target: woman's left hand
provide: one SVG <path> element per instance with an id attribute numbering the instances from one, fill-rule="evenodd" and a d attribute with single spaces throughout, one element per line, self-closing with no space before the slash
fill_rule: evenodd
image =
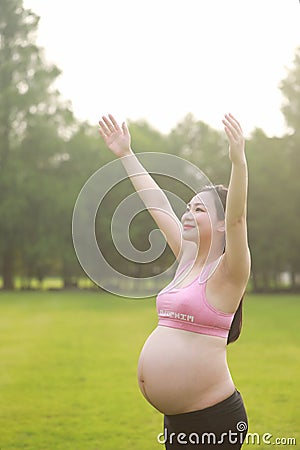
<path id="1" fill-rule="evenodd" d="M 245 141 L 242 129 L 239 123 L 232 114 L 226 115 L 222 121 L 225 127 L 225 132 L 227 136 L 229 143 L 229 158 L 233 164 L 238 164 L 245 163 L 246 160 L 245 155 Z"/>

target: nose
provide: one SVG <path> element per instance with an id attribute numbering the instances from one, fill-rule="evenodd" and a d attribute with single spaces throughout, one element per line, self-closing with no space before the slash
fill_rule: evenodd
<path id="1" fill-rule="evenodd" d="M 192 222 L 196 219 L 195 218 L 191 211 L 186 211 L 183 215 L 182 217 L 182 221 L 186 220 Z"/>

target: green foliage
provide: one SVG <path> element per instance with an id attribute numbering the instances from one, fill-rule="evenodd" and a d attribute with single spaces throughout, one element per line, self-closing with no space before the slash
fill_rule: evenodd
<path id="1" fill-rule="evenodd" d="M 249 168 L 249 192 L 248 213 L 249 241 L 252 257 L 252 274 L 255 287 L 269 286 L 273 283 L 278 284 L 277 276 L 280 272 L 288 269 L 288 257 L 285 235 L 291 219 L 288 199 L 292 196 L 287 182 L 288 176 L 286 161 L 286 139 L 269 138 L 260 130 L 256 130 L 247 144 L 247 156 Z"/>
<path id="2" fill-rule="evenodd" d="M 70 105 L 60 99 L 60 95 L 52 86 L 60 72 L 57 67 L 46 63 L 42 49 L 35 45 L 35 36 L 39 19 L 34 13 L 23 8 L 22 1 L 1 1 L 0 30 L 1 57 L 0 76 L 0 164 L 1 169 L 0 188 L 0 234 L 6 238 L 0 241 L 0 250 L 3 268 L 4 288 L 13 288 L 13 278 L 16 273 L 29 278 L 36 275 L 41 281 L 47 273 L 58 273 L 69 278 L 69 273 L 77 274 L 81 272 L 72 246 L 71 227 L 72 208 L 82 183 L 87 175 L 92 173 L 93 165 L 97 163 L 96 150 L 96 136 L 92 136 L 90 128 L 76 121 L 70 109 Z M 83 157 L 82 149 L 91 157 Z"/>
<path id="3" fill-rule="evenodd" d="M 299 122 L 300 124 L 300 47 L 298 47 L 295 52 L 294 64 L 292 68 L 289 72 L 286 78 L 280 83 L 280 88 L 284 97 L 282 111 L 285 117 L 287 123 L 292 130 L 298 135 L 300 135 Z"/>
<path id="4" fill-rule="evenodd" d="M 23 8 L 22 0 L 0 0 L 0 236 L 0 271 L 5 289 L 14 289 L 14 276 L 21 277 L 25 287 L 33 277 L 41 281 L 47 276 L 52 275 L 62 278 L 65 286 L 75 285 L 83 272 L 76 257 L 72 242 L 71 227 L 73 209 L 80 190 L 94 172 L 114 160 L 114 156 L 107 150 L 98 135 L 96 128 L 78 121 L 73 115 L 70 103 L 62 100 L 59 92 L 52 87 L 60 72 L 59 68 L 46 62 L 43 50 L 35 42 L 39 18 L 31 11 Z M 281 288 L 280 273 L 287 270 L 292 276 L 292 289 L 298 289 L 297 276 L 300 272 L 300 237 L 297 226 L 300 221 L 300 188 L 298 171 L 300 166 L 300 119 L 300 47 L 296 52 L 293 67 L 281 85 L 284 101 L 283 112 L 292 133 L 281 138 L 268 138 L 262 130 L 255 130 L 245 147 L 249 165 L 249 198 L 248 209 L 249 239 L 252 256 L 252 287 L 256 290 Z M 224 134 L 188 114 L 167 136 L 154 129 L 145 121 L 129 122 L 133 148 L 137 155 L 141 152 L 168 153 L 182 158 L 194 164 L 214 183 L 228 185 L 230 171 L 227 142 Z M 135 264 L 120 256 L 114 246 L 110 231 L 111 218 L 120 202 L 135 191 L 129 180 L 125 180 L 107 194 L 97 216 L 96 230 L 99 246 L 111 264 L 122 272 L 139 276 L 149 276 L 159 268 L 167 267 L 174 258 L 168 247 L 159 259 L 150 264 Z M 156 226 L 148 212 L 141 212 L 130 225 L 130 237 L 136 249 L 145 250 L 149 247 L 148 235 Z M 163 175 L 151 174 L 161 187 L 187 202 L 195 193 L 179 181 Z M 177 205 L 172 205 L 179 217 L 183 213 Z"/>
<path id="5" fill-rule="evenodd" d="M 44 252 L 43 242 L 48 231 L 43 215 L 48 195 L 49 187 L 47 176 L 51 170 L 55 156 L 62 151 L 63 144 L 57 128 L 57 119 L 62 127 L 70 122 L 71 112 L 59 102 L 59 94 L 50 88 L 60 72 L 56 67 L 45 63 L 42 50 L 35 45 L 35 34 L 38 23 L 38 17 L 30 11 L 23 8 L 21 1 L 1 0 L 0 29 L 1 62 L 0 71 L 0 167 L 1 171 L 0 188 L 1 195 L 0 208 L 1 221 L 0 232 L 6 239 L 1 241 L 4 288 L 13 288 L 13 278 L 16 268 L 15 261 L 23 259 L 23 263 L 28 263 L 26 270 L 30 273 L 35 261 L 41 259 L 41 253 L 47 253 L 47 259 L 51 258 L 51 253 Z"/>
<path id="6" fill-rule="evenodd" d="M 162 134 L 158 131 L 153 128 L 145 121 L 139 121 L 135 122 L 131 121 L 129 123 L 130 131 L 132 139 L 132 145 L 136 152 L 166 152 L 168 147 L 168 137 Z"/>
<path id="7" fill-rule="evenodd" d="M 284 152 L 286 159 L 284 166 L 287 169 L 288 175 L 285 186 L 285 200 L 288 206 L 288 214 L 289 222 L 287 228 L 288 232 L 285 238 L 289 254 L 289 267 L 292 277 L 292 283 L 295 288 L 296 282 L 296 276 L 300 271 L 300 255 L 299 251 L 300 245 L 300 236 L 297 224 L 300 224 L 300 211 L 299 207 L 300 201 L 300 187 L 299 178 L 300 156 L 299 148 L 300 146 L 300 46 L 295 50 L 295 56 L 293 66 L 286 77 L 282 82 L 280 87 L 284 96 L 284 101 L 282 111 L 291 130 L 291 134 L 286 137 L 285 142 Z"/>
<path id="8" fill-rule="evenodd" d="M 168 141 L 169 152 L 186 159 L 194 164 L 202 170 L 212 183 L 219 184 L 228 184 L 228 175 L 230 166 L 228 158 L 227 149 L 228 145 L 225 136 L 221 133 L 213 129 L 208 125 L 195 119 L 192 114 L 188 114 L 171 132 Z"/>

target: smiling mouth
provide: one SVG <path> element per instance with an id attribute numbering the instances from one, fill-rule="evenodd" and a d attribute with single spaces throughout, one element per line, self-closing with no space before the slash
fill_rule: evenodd
<path id="1" fill-rule="evenodd" d="M 196 227 L 189 225 L 188 225 L 184 225 L 183 228 L 186 229 L 191 229 Z"/>

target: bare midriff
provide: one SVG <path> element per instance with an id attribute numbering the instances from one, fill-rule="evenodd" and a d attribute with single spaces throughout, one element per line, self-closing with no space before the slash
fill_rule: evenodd
<path id="1" fill-rule="evenodd" d="M 159 325 L 147 339 L 141 352 L 138 365 L 138 378 L 140 389 L 147 400 L 158 410 L 164 414 L 173 415 L 198 410 L 214 405 L 227 398 L 236 390 L 228 368 L 226 356 L 226 339 L 219 337 L 201 334 Z"/>

